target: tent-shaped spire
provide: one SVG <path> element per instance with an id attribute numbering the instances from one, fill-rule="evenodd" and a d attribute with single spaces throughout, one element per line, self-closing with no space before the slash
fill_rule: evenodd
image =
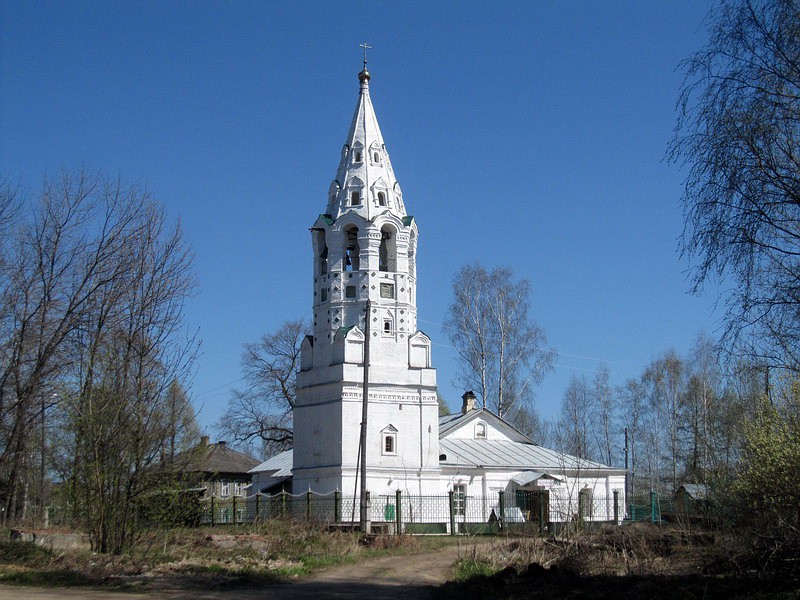
<path id="1" fill-rule="evenodd" d="M 366 59 L 363 70 L 359 73 L 360 91 L 357 105 L 345 143 L 335 181 L 331 184 L 326 212 L 334 221 L 347 211 L 355 212 L 368 220 L 388 211 L 401 218 L 406 216 L 402 193 L 395 176 L 372 103 L 369 90 L 370 73 L 366 70 Z"/>

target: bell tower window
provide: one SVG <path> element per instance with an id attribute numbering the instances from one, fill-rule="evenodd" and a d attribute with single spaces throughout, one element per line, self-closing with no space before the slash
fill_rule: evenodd
<path id="1" fill-rule="evenodd" d="M 378 192 L 378 202 L 379 206 L 385 206 L 387 205 L 386 200 L 386 196 L 384 192 Z"/>
<path id="2" fill-rule="evenodd" d="M 344 253 L 344 271 L 358 271 L 360 268 L 360 247 L 358 241 L 358 229 L 354 227 L 346 231 Z"/>
<path id="3" fill-rule="evenodd" d="M 357 191 L 353 191 L 351 194 L 351 205 L 354 206 L 359 205 L 361 204 L 360 197 L 360 193 Z"/>
<path id="4" fill-rule="evenodd" d="M 394 232 L 391 228 L 385 226 L 381 230 L 381 240 L 379 250 L 379 270 L 385 272 L 396 271 L 396 244 Z"/>
<path id="5" fill-rule="evenodd" d="M 314 245 L 317 255 L 316 274 L 323 275 L 327 273 L 328 248 L 326 242 L 326 238 L 325 231 L 318 227 L 314 232 Z"/>

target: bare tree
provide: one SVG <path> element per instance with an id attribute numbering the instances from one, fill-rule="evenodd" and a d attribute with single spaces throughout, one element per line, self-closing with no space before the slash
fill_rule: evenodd
<path id="1" fill-rule="evenodd" d="M 723 3 L 710 19 L 710 36 L 706 46 L 685 61 L 686 76 L 679 102 L 681 114 L 671 148 L 671 157 L 688 165 L 689 171 L 683 196 L 685 221 L 682 243 L 683 252 L 697 261 L 692 267 L 696 291 L 713 275 L 733 280 L 727 287 L 727 330 L 723 340 L 728 347 L 756 357 L 768 364 L 797 369 L 800 364 L 800 173 L 800 5 L 790 0 L 745 0 Z"/>
<path id="2" fill-rule="evenodd" d="M 615 411 L 614 397 L 609 382 L 609 371 L 607 365 L 601 365 L 595 376 L 592 403 L 592 433 L 599 460 L 608 465 L 613 465 L 613 446 Z"/>
<path id="3" fill-rule="evenodd" d="M 546 337 L 543 331 L 529 316 L 530 302 L 530 283 L 525 279 L 517 281 L 509 268 L 496 268 L 488 272 L 479 264 L 464 266 L 456 274 L 453 281 L 454 298 L 449 308 L 445 324 L 447 335 L 459 355 L 461 384 L 465 389 L 477 390 L 483 405 L 502 417 L 513 415 L 516 408 L 530 402 L 532 387 L 539 383 L 551 365 L 554 352 L 546 347 Z"/>
<path id="4" fill-rule="evenodd" d="M 561 409 L 558 430 L 561 437 L 560 444 L 562 451 L 582 459 L 592 459 L 590 444 L 592 412 L 592 392 L 584 376 L 573 375 L 562 399 Z"/>
<path id="5" fill-rule="evenodd" d="M 127 550 L 137 541 L 142 523 L 136 518 L 145 501 L 146 496 L 177 477 L 171 461 L 164 461 L 165 449 L 182 450 L 173 446 L 192 432 L 194 420 L 180 383 L 187 379 L 196 350 L 195 339 L 184 331 L 182 305 L 195 288 L 191 256 L 179 226 L 168 226 L 163 210 L 138 188 L 124 188 L 105 182 L 101 197 L 104 215 L 114 217 L 109 225 L 120 229 L 120 246 L 109 267 L 114 276 L 103 280 L 73 335 L 73 350 L 81 359 L 73 368 L 74 391 L 68 404 L 68 426 L 74 451 L 71 467 L 70 488 L 73 509 L 90 533 L 96 550 L 117 553 Z"/>
<path id="6" fill-rule="evenodd" d="M 669 479 L 672 492 L 677 488 L 682 457 L 681 432 L 683 400 L 685 393 L 685 370 L 683 362 L 672 349 L 652 362 L 645 372 L 643 378 L 648 387 L 650 406 L 653 416 L 651 432 L 655 451 L 661 448 L 660 438 L 663 436 L 668 452 L 667 458 L 670 466 Z M 660 472 L 653 475 L 661 476 Z"/>
<path id="7" fill-rule="evenodd" d="M 716 454 L 716 442 L 713 430 L 713 420 L 717 411 L 721 374 L 718 362 L 718 355 L 713 343 L 705 334 L 701 333 L 696 340 L 687 361 L 688 377 L 685 399 L 685 427 L 688 431 L 690 447 L 687 454 L 686 474 L 696 481 L 706 482 Z"/>
<path id="8" fill-rule="evenodd" d="M 241 444 L 260 440 L 267 455 L 291 447 L 292 439 L 292 415 L 296 399 L 296 373 L 299 367 L 300 345 L 309 328 L 305 320 L 286 321 L 273 333 L 264 335 L 259 342 L 246 344 L 242 360 L 242 366 L 248 387 L 243 390 L 235 390 L 226 410 L 217 427 L 227 436 Z"/>
<path id="9" fill-rule="evenodd" d="M 119 551 L 130 542 L 135 502 L 148 489 L 145 475 L 170 437 L 165 398 L 169 383 L 186 379 L 196 346 L 193 337 L 186 334 L 182 321 L 183 302 L 194 288 L 190 253 L 178 226 L 168 228 L 163 211 L 142 189 L 83 171 L 48 178 L 14 233 L 3 269 L 0 315 L 0 491 L 6 519 L 24 518 L 36 482 L 45 482 L 45 419 L 50 419 L 51 444 L 58 444 L 59 460 L 51 466 L 64 477 L 75 516 L 91 530 L 96 549 Z"/>
<path id="10" fill-rule="evenodd" d="M 628 479 L 628 492 L 632 494 L 640 493 L 648 490 L 639 489 L 638 466 L 638 457 L 641 451 L 645 434 L 645 421 L 647 408 L 646 403 L 646 393 L 645 386 L 639 378 L 631 378 L 622 387 L 617 390 L 618 405 L 627 433 L 629 461 L 627 466 L 629 470 Z"/>

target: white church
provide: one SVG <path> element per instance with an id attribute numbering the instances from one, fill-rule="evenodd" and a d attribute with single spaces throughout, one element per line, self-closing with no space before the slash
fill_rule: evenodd
<path id="1" fill-rule="evenodd" d="M 473 393 L 464 394 L 462 413 L 438 417 L 436 370 L 432 366 L 431 339 L 417 328 L 416 265 L 419 237 L 417 221 L 407 213 L 403 193 L 394 172 L 370 97 L 370 76 L 365 62 L 359 77 L 358 103 L 342 150 L 336 176 L 328 189 L 326 209 L 312 225 L 313 275 L 313 333 L 302 342 L 294 421 L 294 448 L 272 458 L 252 470 L 252 492 L 268 493 L 279 489 L 302 493 L 357 495 L 360 460 L 359 444 L 364 392 L 368 389 L 368 414 L 365 449 L 366 487 L 373 499 L 401 493 L 410 496 L 444 496 L 453 491 L 459 498 L 480 498 L 478 519 L 489 518 L 498 492 L 532 500 L 533 512 L 546 507 L 548 521 L 568 521 L 577 517 L 608 522 L 613 519 L 612 497 L 618 502 L 620 519 L 624 513 L 625 471 L 544 448 L 486 409 L 477 408 Z M 368 357 L 368 385 L 364 385 L 365 351 Z"/>

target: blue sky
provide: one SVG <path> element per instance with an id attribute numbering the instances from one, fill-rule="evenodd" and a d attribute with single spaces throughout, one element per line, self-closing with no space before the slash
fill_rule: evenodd
<path id="1" fill-rule="evenodd" d="M 233 386 L 239 385 L 241 347 L 289 319 L 311 316 L 311 250 L 308 228 L 324 207 L 357 98 L 362 41 L 370 43 L 371 95 L 408 209 L 421 229 L 418 255 L 418 325 L 432 337 L 441 391 L 454 410 L 461 405 L 454 355 L 441 328 L 455 270 L 470 262 L 509 267 L 533 284 L 533 315 L 561 356 L 536 393 L 536 408 L 546 417 L 554 416 L 572 373 L 592 375 L 604 360 L 619 385 L 669 347 L 685 354 L 701 330 L 714 336 L 720 324 L 713 289 L 701 297 L 687 295 L 686 262 L 677 252 L 682 223 L 680 196 L 684 172 L 664 159 L 676 117 L 675 104 L 682 76 L 677 63 L 702 45 L 709 2 L 651 2 L 24 2 L 0 0 L 0 173 L 35 186 L 44 174 L 84 165 L 130 182 L 141 182 L 181 222 L 194 249 L 201 290 L 185 309 L 188 325 L 199 330 L 203 345 L 191 391 L 202 424 L 211 434 Z"/>

